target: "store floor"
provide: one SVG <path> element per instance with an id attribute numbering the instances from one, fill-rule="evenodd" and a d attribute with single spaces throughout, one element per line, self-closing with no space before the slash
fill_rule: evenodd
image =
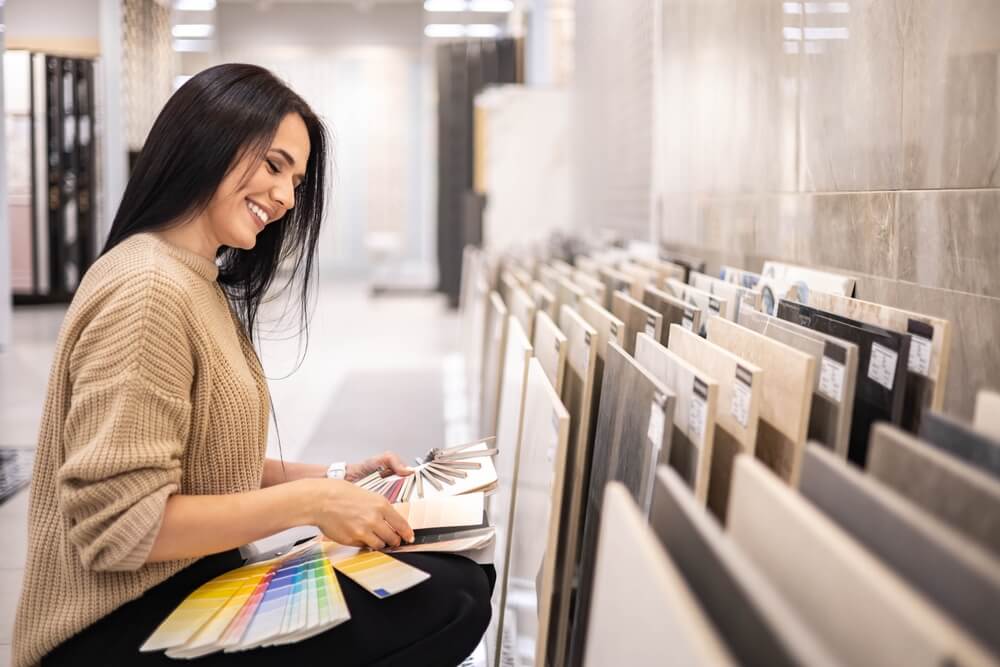
<path id="1" fill-rule="evenodd" d="M 443 299 L 433 296 L 383 296 L 371 299 L 364 284 L 320 284 L 305 359 L 297 371 L 289 375 L 301 353 L 294 333 L 297 314 L 288 310 L 284 332 L 265 334 L 262 357 L 271 389 L 285 459 L 315 462 L 354 461 L 390 448 L 410 458 L 445 442 L 444 371 L 454 360 L 458 349 L 458 317 L 446 310 Z M 17 308 L 14 313 L 12 349 L 0 354 L 0 447 L 34 447 L 55 343 L 65 308 Z M 25 488 L 0 506 L 0 536 L 5 546 L 0 552 L 0 667 L 10 664 L 10 643 L 25 557 L 28 492 Z M 276 302 L 265 307 L 264 318 L 273 323 L 284 309 L 284 303 Z M 279 456 L 273 425 L 269 439 L 269 456 Z"/>

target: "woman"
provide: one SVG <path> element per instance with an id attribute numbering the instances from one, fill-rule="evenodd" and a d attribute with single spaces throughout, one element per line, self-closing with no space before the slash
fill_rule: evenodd
<path id="1" fill-rule="evenodd" d="M 343 479 L 328 479 L 326 465 L 287 464 L 265 458 L 269 396 L 253 342 L 258 307 L 281 263 L 300 280 L 303 313 L 323 210 L 326 138 L 323 125 L 303 100 L 267 71 L 256 66 L 229 64 L 208 69 L 184 84 L 168 102 L 153 127 L 123 197 L 103 253 L 84 278 L 67 313 L 58 340 L 38 443 L 29 510 L 28 560 L 14 631 L 14 665 L 131 665 L 178 664 L 161 653 L 139 654 L 138 647 L 180 600 L 202 583 L 241 564 L 237 547 L 295 525 L 316 525 L 334 541 L 379 549 L 413 539 L 412 530 L 384 499 L 350 483 L 378 467 L 409 473 L 396 456 L 388 453 L 356 465 L 331 466 Z M 382 601 L 340 577 L 353 620 L 299 644 L 203 657 L 205 665 L 270 665 L 289 660 L 322 660 L 334 664 L 454 665 L 471 653 L 489 622 L 492 572 L 458 556 L 409 554 L 398 557 L 433 575 L 427 582 Z"/>

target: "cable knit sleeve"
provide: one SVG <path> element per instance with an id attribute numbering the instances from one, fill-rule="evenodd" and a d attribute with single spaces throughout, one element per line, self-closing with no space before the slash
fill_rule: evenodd
<path id="1" fill-rule="evenodd" d="M 99 309 L 76 343 L 70 361 L 71 398 L 63 433 L 65 459 L 57 474 L 58 504 L 67 524 L 69 541 L 77 549 L 84 568 L 94 570 L 136 570 L 144 564 L 158 532 L 168 496 L 180 489 L 182 458 L 190 432 L 191 392 L 195 365 L 182 306 L 184 297 L 155 273 L 136 285 L 121 284 Z"/>

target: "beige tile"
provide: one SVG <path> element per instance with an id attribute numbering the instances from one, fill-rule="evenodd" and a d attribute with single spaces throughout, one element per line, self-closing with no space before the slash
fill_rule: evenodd
<path id="1" fill-rule="evenodd" d="M 900 129 L 902 97 L 903 45 L 896 8 L 897 3 L 886 0 L 854 0 L 846 13 L 805 13 L 802 46 L 807 52 L 801 60 L 800 163 L 800 186 L 803 190 L 821 192 L 896 189 L 902 186 L 902 149 Z M 830 39 L 814 39 L 815 31 L 822 31 Z"/>
<path id="2" fill-rule="evenodd" d="M 898 193 L 898 235 L 899 279 L 928 286 L 953 289 L 996 297 L 1000 297 L 1000 274 L 997 269 L 1000 252 L 1000 234 L 997 227 L 1000 222 L 1000 189 L 948 190 Z"/>
<path id="3" fill-rule="evenodd" d="M 896 218 L 897 194 L 888 192 L 823 194 L 807 196 L 801 210 L 800 233 L 806 241 L 807 249 L 793 258 L 806 266 L 825 267 L 855 274 L 859 273 L 892 277 L 896 272 Z"/>
<path id="4" fill-rule="evenodd" d="M 996 28 L 1000 23 L 1000 3 L 980 0 L 911 0 L 895 4 L 905 48 L 902 97 L 902 127 L 904 183 L 906 188 L 974 188 L 1000 185 L 1000 62 Z"/>

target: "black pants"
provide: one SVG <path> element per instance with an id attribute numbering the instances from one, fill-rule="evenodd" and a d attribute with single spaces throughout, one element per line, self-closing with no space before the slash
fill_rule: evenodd
<path id="1" fill-rule="evenodd" d="M 481 566 L 460 556 L 412 553 L 393 556 L 431 574 L 431 578 L 406 591 L 381 601 L 338 572 L 337 576 L 352 619 L 321 634 L 295 644 L 261 648 L 229 654 L 219 652 L 193 660 L 195 666 L 266 666 L 327 665 L 342 667 L 354 665 L 453 667 L 470 655 L 486 631 L 491 615 L 490 599 L 496 575 L 493 566 Z M 237 550 L 203 558 L 59 645 L 42 662 L 43 667 L 65 665 L 139 666 L 166 665 L 179 667 L 188 661 L 168 658 L 164 652 L 139 653 L 138 648 L 162 621 L 189 593 L 208 580 L 243 564 Z"/>

